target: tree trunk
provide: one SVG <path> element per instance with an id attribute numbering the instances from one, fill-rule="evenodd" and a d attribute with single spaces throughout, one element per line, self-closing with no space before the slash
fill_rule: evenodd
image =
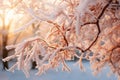
<path id="1" fill-rule="evenodd" d="M 8 56 L 8 50 L 5 48 L 7 44 L 7 35 L 1 35 L 3 36 L 2 39 L 3 40 L 2 45 L 2 57 L 5 58 Z M 3 66 L 3 70 L 8 69 L 9 68 L 7 60 L 6 62 L 3 62 L 2 60 Z"/>
<path id="2" fill-rule="evenodd" d="M 35 69 L 37 65 L 35 61 L 32 61 L 32 69 Z M 39 57 L 42 61 L 43 57 L 43 56 L 39 56 Z"/>
<path id="3" fill-rule="evenodd" d="M 4 45 L 4 47 L 2 57 L 5 58 L 8 56 L 8 51 L 5 47 Z M 3 70 L 5 70 L 9 68 L 7 60 L 6 62 L 2 62 L 3 64 Z"/>
<path id="4" fill-rule="evenodd" d="M 36 67 L 36 62 L 34 60 L 32 63 L 32 69 L 35 69 Z"/>

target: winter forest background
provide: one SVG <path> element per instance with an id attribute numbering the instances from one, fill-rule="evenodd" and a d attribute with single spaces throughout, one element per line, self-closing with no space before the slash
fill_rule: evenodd
<path id="1" fill-rule="evenodd" d="M 37 80 L 50 80 L 58 80 L 59 78 L 64 79 L 87 80 L 89 79 L 94 80 L 115 80 L 120 79 L 120 0 L 0 0 L 0 60 L 1 58 L 0 65 L 0 80 L 4 80 L 1 76 L 5 76 L 6 78 L 5 80 L 16 80 L 20 79 L 26 80 L 27 77 L 29 80 L 33 80 L 34 77 Z M 15 71 L 16 74 L 10 73 Z M 16 75 L 12 78 L 9 76 Z M 78 66 L 72 66 L 76 64 Z M 65 70 L 67 72 L 61 72 Z M 68 76 L 69 77 L 65 77 L 65 75 Z M 34 76 L 39 75 L 41 76 Z M 47 75 L 48 72 L 48 77 Z"/>

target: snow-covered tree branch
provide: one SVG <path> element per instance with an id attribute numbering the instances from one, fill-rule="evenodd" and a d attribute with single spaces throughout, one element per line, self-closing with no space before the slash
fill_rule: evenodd
<path id="1" fill-rule="evenodd" d="M 92 68 L 95 74 L 96 74 L 101 71 L 103 67 L 107 64 L 111 69 L 113 73 L 114 73 L 120 77 L 120 65 L 119 67 L 120 59 L 120 0 L 49 0 L 51 1 L 47 0 L 46 1 L 42 0 L 19 0 L 21 1 L 17 7 L 22 11 L 30 16 L 28 23 L 27 23 L 17 30 L 18 31 L 23 31 L 29 27 L 34 23 L 36 28 L 37 24 L 40 24 L 38 29 L 35 34 L 36 34 L 35 37 L 26 40 L 20 43 L 15 45 L 11 45 L 7 47 L 9 49 L 14 48 L 15 50 L 15 54 L 3 59 L 3 61 L 7 61 L 14 58 L 18 58 L 16 63 L 12 68 L 11 66 L 10 71 L 14 71 L 15 67 L 19 70 L 23 70 L 27 77 L 29 76 L 30 64 L 31 60 L 35 61 L 37 65 L 36 67 L 38 71 L 37 75 L 42 73 L 51 68 L 57 68 L 61 63 L 63 66 L 63 70 L 70 71 L 70 69 L 67 65 L 65 61 L 66 60 L 71 58 L 75 56 L 79 58 L 78 64 L 79 63 L 80 64 L 80 68 L 83 69 L 82 60 L 84 58 L 89 60 L 91 64 L 91 68 Z M 78 50 L 80 54 L 81 55 L 76 55 L 76 50 Z M 42 56 L 42 58 L 38 57 Z M 89 54 L 92 53 L 92 55 Z"/>

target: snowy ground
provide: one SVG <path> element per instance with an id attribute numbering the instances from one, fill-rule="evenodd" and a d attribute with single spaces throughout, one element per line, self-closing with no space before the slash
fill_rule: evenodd
<path id="1" fill-rule="evenodd" d="M 47 73 L 40 76 L 35 76 L 37 75 L 33 74 L 37 72 L 37 70 L 32 70 L 30 71 L 31 75 L 29 78 L 26 78 L 24 74 L 22 73 L 24 72 L 18 71 L 17 70 L 13 73 L 7 71 L 3 71 L 2 69 L 2 65 L 1 65 L 2 63 L 0 62 L 0 80 L 117 80 L 117 78 L 113 75 L 112 74 L 109 78 L 106 74 L 109 72 L 109 68 L 107 67 L 98 75 L 97 76 L 93 76 L 89 66 L 89 62 L 86 62 L 85 60 L 84 65 L 86 69 L 86 72 L 81 72 L 78 65 L 77 66 L 73 64 L 76 62 L 67 62 L 67 63 L 72 70 L 71 72 L 65 72 L 60 70 L 57 72 L 54 70 L 50 70 L 46 72 Z"/>

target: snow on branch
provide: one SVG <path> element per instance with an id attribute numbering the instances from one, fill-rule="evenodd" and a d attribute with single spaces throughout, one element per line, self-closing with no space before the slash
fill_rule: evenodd
<path id="1" fill-rule="evenodd" d="M 71 70 L 68 65 L 67 66 L 66 60 L 70 59 L 75 56 L 79 58 L 78 62 L 77 62 L 82 70 L 85 70 L 83 65 L 82 64 L 82 60 L 83 58 L 89 60 L 94 73 L 96 74 L 101 71 L 103 67 L 107 64 L 108 64 L 112 71 L 120 77 L 120 68 L 119 64 L 120 58 L 119 59 L 120 49 L 120 16 L 120 7 L 114 6 L 112 6 L 113 4 L 118 5 L 120 4 L 120 0 L 58 0 L 54 2 L 44 1 L 40 1 L 36 2 L 31 0 L 32 3 L 28 5 L 31 6 L 27 8 L 27 12 L 30 16 L 31 18 L 28 23 L 24 24 L 26 25 L 22 27 L 19 29 L 24 29 L 28 27 L 33 24 L 38 24 L 41 20 L 41 24 L 38 30 L 40 32 L 45 32 L 36 36 L 38 37 L 31 38 L 24 41 L 15 45 L 8 46 L 7 48 L 10 49 L 14 48 L 15 52 L 16 53 L 2 60 L 4 61 L 8 61 L 15 58 L 17 59 L 17 62 L 10 69 L 10 71 L 14 71 L 14 68 L 17 68 L 19 70 L 23 70 L 23 72 L 27 75 L 25 76 L 29 76 L 30 65 L 31 61 L 35 61 L 37 65 L 36 67 L 38 70 L 37 76 L 52 68 L 57 68 L 61 63 L 63 66 L 63 70 L 67 71 L 71 71 Z M 45 36 L 42 39 L 41 36 Z M 75 53 L 79 52 L 79 55 Z M 30 7 L 33 6 L 35 7 Z"/>

